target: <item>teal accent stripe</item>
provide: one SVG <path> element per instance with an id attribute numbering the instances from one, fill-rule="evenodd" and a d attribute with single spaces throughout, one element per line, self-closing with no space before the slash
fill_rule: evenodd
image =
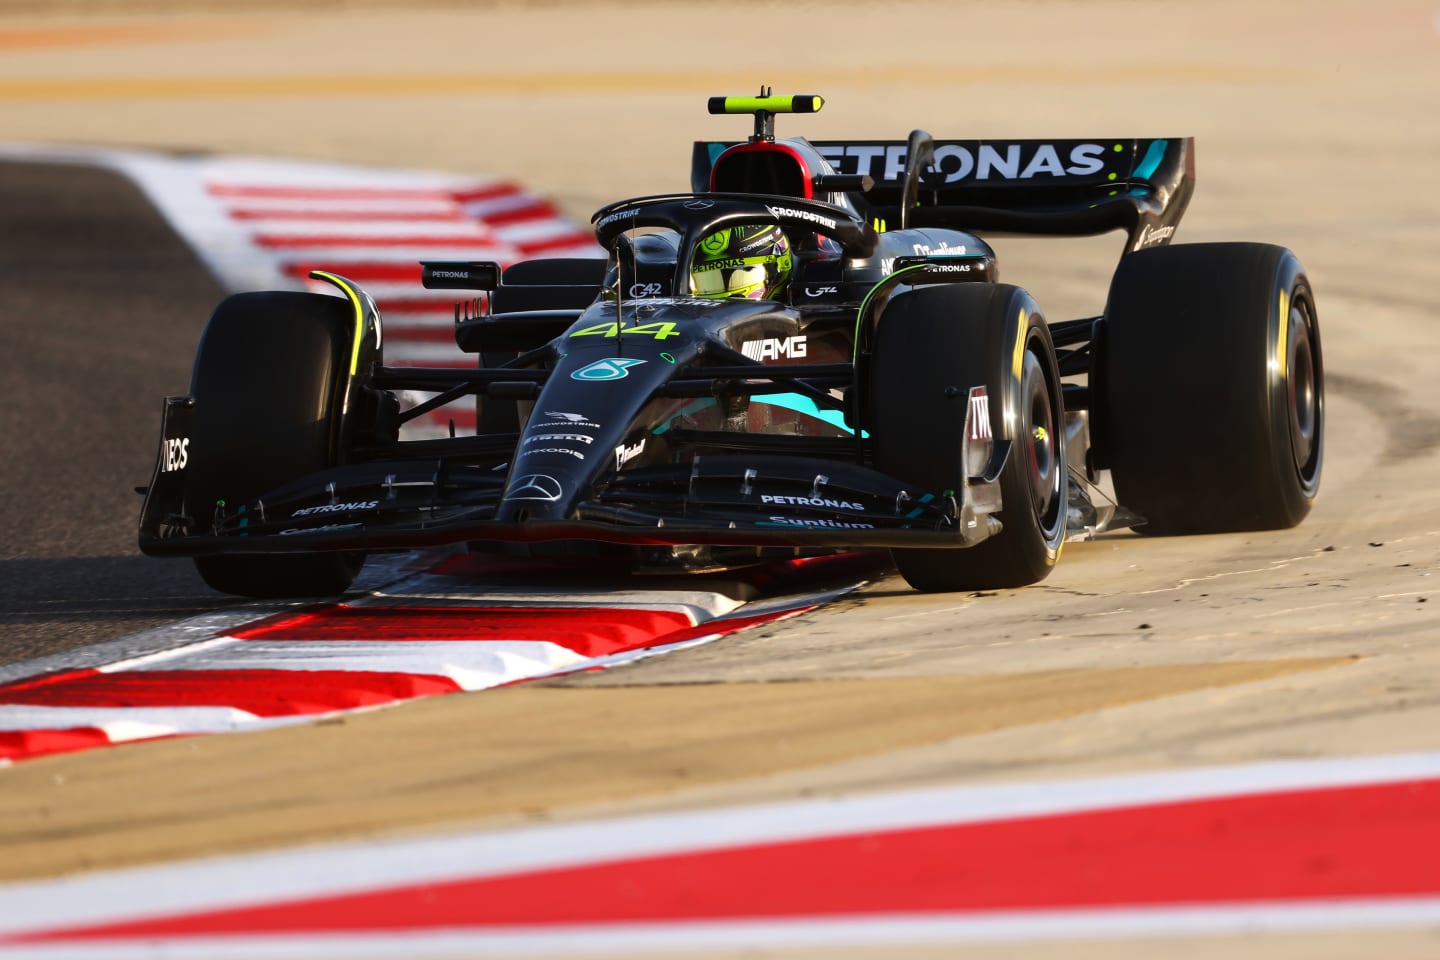
<path id="1" fill-rule="evenodd" d="M 919 517 L 924 511 L 922 506 L 915 508 L 906 515 L 906 519 L 911 519 Z M 918 502 L 923 505 L 930 503 L 934 499 L 934 495 L 927 493 L 920 498 Z"/>
<path id="2" fill-rule="evenodd" d="M 842 413 L 837 410 L 820 408 L 812 398 L 798 393 L 759 395 L 751 398 L 752 403 L 767 404 L 790 410 L 818 419 L 853 435 L 854 431 L 844 421 Z M 686 416 L 716 405 L 716 400 L 712 398 L 703 398 L 686 405 L 673 416 L 677 417 Z M 665 423 L 655 428 L 651 433 L 661 436 L 669 430 L 671 423 Z M 862 437 L 868 437 L 868 432 L 862 431 Z"/>
<path id="3" fill-rule="evenodd" d="M 820 408 L 812 398 L 803 394 L 789 393 L 787 394 L 771 394 L 752 397 L 751 402 L 772 405 L 797 412 L 823 421 L 853 435 L 854 430 L 845 423 L 842 412 L 838 410 Z M 867 437 L 868 433 L 862 431 L 862 437 Z"/>
<path id="4" fill-rule="evenodd" d="M 1164 140 L 1152 141 L 1140 165 L 1135 171 L 1134 176 L 1148 180 L 1153 174 L 1165 156 L 1168 146 L 1168 141 Z"/>

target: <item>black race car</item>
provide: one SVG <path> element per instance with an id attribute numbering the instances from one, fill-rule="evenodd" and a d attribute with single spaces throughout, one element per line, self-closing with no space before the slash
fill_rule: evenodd
<path id="1" fill-rule="evenodd" d="M 1299 261 L 1283 247 L 1243 243 L 1168 245 L 1193 189 L 1192 139 L 941 141 L 918 129 L 904 142 L 816 142 L 774 139 L 775 114 L 819 110 L 821 98 L 762 95 L 710 100 L 710 112 L 753 114 L 755 132 L 746 142 L 695 144 L 691 193 L 638 198 L 603 207 L 592 221 L 607 258 L 422 264 L 425 286 L 484 292 L 457 311 L 456 342 L 480 358 L 476 370 L 386 367 L 380 316 L 371 297 L 346 278 L 316 272 L 343 296 L 293 292 L 240 293 L 221 302 L 201 337 L 189 396 L 166 398 L 159 456 L 140 519 L 140 548 L 149 555 L 192 555 L 206 582 L 226 593 L 260 596 L 335 594 L 348 587 L 367 553 L 452 542 L 496 545 L 567 541 L 624 545 L 629 556 L 711 567 L 780 551 L 889 548 L 908 583 L 927 592 L 1022 586 L 1046 577 L 1066 540 L 1126 523 L 1148 533 L 1180 534 L 1290 527 L 1306 516 L 1319 487 L 1323 447 L 1323 371 L 1314 296 Z M 988 232 L 1084 235 L 1114 230 L 1127 235 L 1103 316 L 1050 322 L 1024 288 L 999 282 Z M 401 424 L 472 394 L 480 410 L 476 435 L 401 440 Z M 433 398 L 402 411 L 399 391 L 431 391 Z"/>

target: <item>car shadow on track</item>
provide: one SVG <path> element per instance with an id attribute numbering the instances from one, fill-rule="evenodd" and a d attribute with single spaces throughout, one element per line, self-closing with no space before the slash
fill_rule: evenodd
<path id="1" fill-rule="evenodd" d="M 209 590 L 189 562 L 159 561 L 137 555 L 75 558 L 27 558 L 0 560 L 0 664 L 12 663 L 122 636 L 190 616 L 237 605 L 237 599 Z"/>

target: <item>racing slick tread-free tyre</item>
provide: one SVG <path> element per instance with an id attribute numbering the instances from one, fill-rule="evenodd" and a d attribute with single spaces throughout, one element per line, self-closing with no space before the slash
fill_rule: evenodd
<path id="1" fill-rule="evenodd" d="M 338 463 L 336 419 L 340 416 L 342 369 L 348 358 L 354 320 L 348 303 L 338 298 L 309 293 L 267 292 L 232 295 L 217 307 L 199 344 L 191 385 L 195 408 L 187 480 L 187 508 L 205 524 L 218 500 L 232 504 L 248 502 L 297 477 Z M 222 592 L 251 597 L 296 597 L 340 594 L 350 585 L 364 561 L 363 552 L 318 552 L 308 554 L 196 556 L 195 565 L 207 584 Z"/>
<path id="2" fill-rule="evenodd" d="M 912 587 L 925 592 L 971 591 L 1024 586 L 1044 579 L 1054 566 L 1063 545 L 1066 516 L 1066 464 L 1060 379 L 1052 340 L 1040 309 L 1025 290 L 1011 285 L 970 283 L 918 288 L 889 302 L 878 326 L 872 360 L 870 405 L 876 466 L 887 474 L 937 494 L 961 488 L 963 468 L 961 451 L 969 387 L 987 386 L 992 434 L 997 441 L 1010 436 L 1015 442 L 1000 478 L 1003 529 L 975 546 L 955 549 L 893 549 L 897 569 Z"/>
<path id="3" fill-rule="evenodd" d="M 1126 255 L 1113 278 L 1105 313 L 1103 346 L 1106 455 L 1119 503 L 1148 520 L 1137 531 L 1154 535 L 1211 533 L 1289 528 L 1307 515 L 1319 488 L 1323 455 L 1324 410 L 1323 369 L 1319 330 L 1313 295 L 1302 267 L 1291 251 L 1271 244 L 1211 243 L 1159 247 Z"/>

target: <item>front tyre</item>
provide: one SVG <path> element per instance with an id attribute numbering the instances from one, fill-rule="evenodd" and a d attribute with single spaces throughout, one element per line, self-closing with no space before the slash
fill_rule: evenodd
<path id="1" fill-rule="evenodd" d="M 898 569 L 911 586 L 924 592 L 971 591 L 1024 586 L 1046 578 L 1059 557 L 1066 532 L 1066 464 L 1060 379 L 1054 348 L 1042 313 L 1027 292 L 1012 285 L 974 283 L 920 288 L 891 300 L 878 325 L 871 368 L 871 410 L 876 464 L 879 470 L 936 494 L 960 489 L 963 478 L 961 446 L 969 387 L 987 386 L 993 437 L 1015 441 L 1000 478 L 1002 531 L 972 547 L 960 549 L 897 549 L 892 552 Z"/>
<path id="2" fill-rule="evenodd" d="M 354 316 L 345 300 L 311 293 L 268 292 L 232 295 L 218 306 L 204 332 L 197 352 L 191 388 L 195 406 L 187 472 L 187 510 L 206 530 L 219 502 L 232 506 L 252 501 L 290 480 L 338 464 L 341 455 L 339 422 L 345 371 L 354 330 Z M 253 597 L 299 597 L 342 594 L 358 573 L 365 555 L 355 552 L 320 552 L 307 554 L 196 556 L 195 565 L 206 583 L 220 592 Z"/>
<path id="3" fill-rule="evenodd" d="M 1112 282 L 1104 319 L 1104 401 L 1108 458 L 1119 502 L 1148 520 L 1139 532 L 1164 535 L 1277 529 L 1295 526 L 1307 515 L 1319 490 L 1323 458 L 1324 392 L 1320 333 L 1313 294 L 1301 264 L 1289 250 L 1268 244 L 1218 243 L 1168 246 L 1133 253 L 1123 258 Z"/>

